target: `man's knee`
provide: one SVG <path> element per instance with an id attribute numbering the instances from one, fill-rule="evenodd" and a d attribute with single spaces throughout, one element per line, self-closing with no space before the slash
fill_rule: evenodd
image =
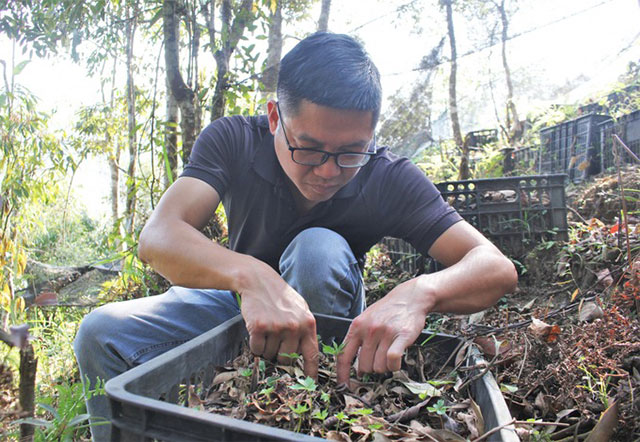
<path id="1" fill-rule="evenodd" d="M 281 271 L 284 271 L 284 267 L 291 265 L 308 267 L 312 271 L 317 271 L 321 268 L 329 268 L 333 267 L 340 268 L 347 266 L 355 262 L 355 258 L 347 241 L 339 234 L 329 229 L 318 227 L 313 227 L 305 230 L 299 233 L 293 240 L 282 255 L 280 262 Z"/>
<path id="2" fill-rule="evenodd" d="M 117 328 L 116 317 L 110 312 L 112 305 L 105 305 L 94 310 L 84 317 L 77 332 L 73 345 L 77 359 L 82 364 L 82 359 L 90 353 L 94 352 L 99 348 L 103 347 L 105 339 L 110 334 L 110 330 Z"/>

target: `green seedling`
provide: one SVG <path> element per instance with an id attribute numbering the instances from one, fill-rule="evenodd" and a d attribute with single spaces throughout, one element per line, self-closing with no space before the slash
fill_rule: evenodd
<path id="1" fill-rule="evenodd" d="M 274 387 L 272 386 L 270 387 L 264 388 L 261 390 L 260 390 L 259 394 L 266 396 L 266 398 L 270 400 L 271 398 L 270 394 L 274 391 Z"/>
<path id="2" fill-rule="evenodd" d="M 253 370 L 250 368 L 245 368 L 240 371 L 240 375 L 244 377 L 251 377 Z"/>
<path id="3" fill-rule="evenodd" d="M 319 410 L 315 412 L 312 416 L 312 418 L 314 418 L 320 420 L 324 422 L 328 416 L 328 410 L 324 409 L 323 410 Z"/>
<path id="4" fill-rule="evenodd" d="M 363 408 L 365 409 L 355 409 L 350 412 L 355 415 L 364 416 L 369 415 L 373 413 L 373 410 L 368 408 Z"/>
<path id="5" fill-rule="evenodd" d="M 295 429 L 295 432 L 300 432 L 301 427 L 303 418 L 303 415 L 309 411 L 309 406 L 305 403 L 301 403 L 303 404 L 298 404 L 294 406 L 290 406 L 290 408 L 298 417 L 298 421 L 297 425 Z"/>
<path id="6" fill-rule="evenodd" d="M 329 393 L 325 392 L 322 392 L 320 396 L 321 400 L 325 402 L 329 402 L 330 401 L 330 397 Z"/>
<path id="7" fill-rule="evenodd" d="M 296 384 L 291 387 L 292 389 L 309 391 L 309 392 L 318 390 L 317 389 L 317 385 L 314 380 L 314 379 L 310 377 L 306 377 L 306 378 L 302 380 L 298 380 Z"/>
<path id="8" fill-rule="evenodd" d="M 445 403 L 443 399 L 439 399 L 434 406 L 430 406 L 426 408 L 429 412 L 436 413 L 439 415 L 445 415 L 450 407 L 445 405 Z"/>
<path id="9" fill-rule="evenodd" d="M 279 353 L 279 356 L 286 357 L 292 360 L 293 361 L 301 358 L 301 355 L 295 352 L 290 352 L 292 353 Z"/>
<path id="10" fill-rule="evenodd" d="M 375 423 L 377 424 L 372 424 L 368 425 L 368 429 L 373 431 L 378 430 L 383 427 L 383 425 L 379 423 Z"/>
<path id="11" fill-rule="evenodd" d="M 322 349 L 323 353 L 335 356 L 338 356 L 343 351 L 345 343 L 338 344 L 334 341 L 331 345 L 322 344 Z"/>

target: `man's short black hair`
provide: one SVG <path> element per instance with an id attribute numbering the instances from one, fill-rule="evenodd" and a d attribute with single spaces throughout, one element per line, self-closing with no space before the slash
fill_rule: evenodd
<path id="1" fill-rule="evenodd" d="M 301 100 L 305 99 L 315 104 L 340 109 L 371 111 L 373 115 L 372 126 L 376 125 L 380 112 L 382 91 L 379 72 L 362 45 L 349 35 L 319 32 L 300 41 L 281 61 L 277 89 L 277 96 L 285 112 L 297 113 Z"/>

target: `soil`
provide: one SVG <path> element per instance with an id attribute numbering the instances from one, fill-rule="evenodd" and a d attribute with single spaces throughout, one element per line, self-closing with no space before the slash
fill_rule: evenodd
<path id="1" fill-rule="evenodd" d="M 10 423 L 17 418 L 19 413 L 18 396 L 18 391 L 13 379 L 13 374 L 10 368 L 0 362 L 0 435 L 8 431 Z"/>
<path id="2" fill-rule="evenodd" d="M 317 382 L 304 376 L 300 359 L 294 356 L 293 365 L 278 365 L 253 357 L 247 347 L 228 367 L 218 368 L 216 377 L 203 400 L 192 392 L 189 396 L 190 406 L 239 419 L 328 439 L 345 441 L 394 440 L 464 440 L 477 438 L 483 431 L 480 408 L 467 396 L 469 383 L 460 377 L 471 379 L 471 373 L 463 367 L 445 366 L 448 358 L 435 343 L 426 342 L 421 346 L 412 346 L 405 354 L 402 370 L 386 375 L 370 375 L 363 377 L 351 391 L 344 387 L 335 386 L 335 355 L 322 353 L 319 362 L 319 374 Z"/>
<path id="3" fill-rule="evenodd" d="M 491 362 L 493 375 L 501 386 L 513 417 L 520 422 L 530 419 L 563 425 L 515 426 L 522 440 L 582 440 L 592 432 L 600 435 L 598 440 L 640 441 L 640 196 L 640 173 L 636 167 L 621 172 L 629 222 L 629 240 L 624 225 L 618 224 L 622 208 L 617 174 L 600 177 L 567 190 L 571 236 L 568 242 L 552 241 L 539 245 L 523 259 L 517 291 L 506 296 L 494 307 L 472 316 L 432 315 L 429 322 L 440 331 L 461 335 L 474 342 Z M 383 251 L 369 257 L 370 270 L 366 279 L 369 303 L 379 299 L 395 285 L 411 277 L 393 264 Z"/>

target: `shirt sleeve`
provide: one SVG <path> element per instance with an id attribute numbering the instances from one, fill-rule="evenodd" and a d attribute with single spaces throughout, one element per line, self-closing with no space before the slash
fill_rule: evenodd
<path id="1" fill-rule="evenodd" d="M 392 222 L 388 227 L 389 235 L 407 241 L 417 250 L 426 256 L 428 251 L 441 234 L 454 224 L 462 220 L 461 216 L 443 199 L 439 191 L 418 167 L 406 159 L 400 159 L 393 162 L 389 168 L 383 183 L 382 197 L 384 214 L 392 214 L 388 219 Z"/>
<path id="2" fill-rule="evenodd" d="M 234 163 L 241 155 L 246 137 L 244 120 L 239 117 L 229 117 L 216 120 L 204 129 L 198 137 L 191 152 L 188 163 L 181 175 L 201 179 L 213 187 L 222 199 L 230 184 L 233 175 Z"/>

